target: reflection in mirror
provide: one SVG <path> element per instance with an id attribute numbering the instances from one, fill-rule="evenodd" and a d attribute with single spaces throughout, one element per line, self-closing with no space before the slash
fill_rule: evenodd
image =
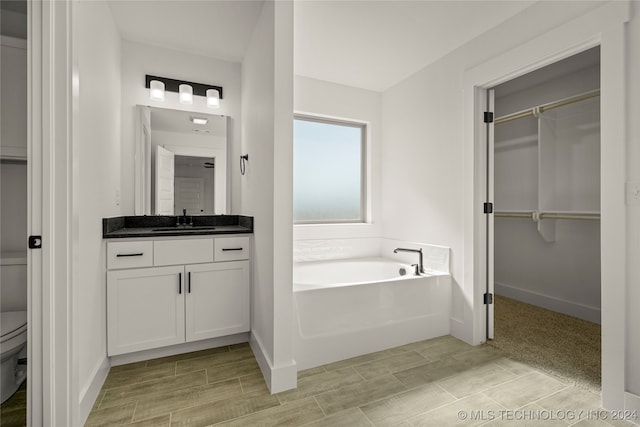
<path id="1" fill-rule="evenodd" d="M 227 140 L 227 117 L 207 114 L 144 106 L 136 106 L 137 126 L 135 186 L 135 201 L 136 215 L 181 215 L 186 208 L 187 215 L 208 215 L 228 213 Z"/>
<path id="2" fill-rule="evenodd" d="M 177 155 L 175 158 L 175 175 L 174 186 L 175 192 L 174 211 L 174 215 L 180 215 L 185 211 L 187 215 L 214 214 L 214 186 L 215 178 L 214 174 L 215 164 L 215 158 L 208 158 L 189 156 L 181 156 Z"/>

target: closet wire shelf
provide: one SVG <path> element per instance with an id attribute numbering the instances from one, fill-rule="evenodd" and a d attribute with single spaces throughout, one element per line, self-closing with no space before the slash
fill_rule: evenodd
<path id="1" fill-rule="evenodd" d="M 518 212 L 504 212 L 497 211 L 493 214 L 497 218 L 527 219 L 535 221 L 549 219 L 572 220 L 591 220 L 600 221 L 600 214 L 595 212 L 585 213 L 571 212 L 573 213 L 555 212 L 540 212 L 536 211 Z"/>

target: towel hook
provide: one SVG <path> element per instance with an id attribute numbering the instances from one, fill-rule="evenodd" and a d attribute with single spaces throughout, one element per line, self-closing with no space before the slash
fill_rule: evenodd
<path id="1" fill-rule="evenodd" d="M 241 175 L 245 175 L 246 171 L 246 162 L 247 162 L 249 157 L 248 154 L 246 154 L 240 156 L 240 169 Z"/>

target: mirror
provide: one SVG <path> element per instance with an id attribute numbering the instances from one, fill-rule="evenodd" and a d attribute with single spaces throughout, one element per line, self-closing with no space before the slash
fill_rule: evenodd
<path id="1" fill-rule="evenodd" d="M 201 113 L 138 105 L 136 111 L 135 194 L 135 215 L 182 215 L 184 209 L 187 215 L 202 215 L 227 214 L 228 199 L 227 154 L 227 127 L 228 117 Z"/>

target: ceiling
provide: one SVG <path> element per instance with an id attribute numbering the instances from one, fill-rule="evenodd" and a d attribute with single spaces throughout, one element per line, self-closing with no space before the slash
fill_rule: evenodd
<path id="1" fill-rule="evenodd" d="M 249 43 L 262 6 L 262 1 L 238 0 L 217 0 L 213 1 L 191 0 L 109 0 L 111 11 L 121 36 L 125 39 L 137 42 L 165 47 L 190 53 L 212 57 L 233 62 L 241 62 Z"/>
<path id="2" fill-rule="evenodd" d="M 535 3 L 535 1 L 404 1 L 400 0 L 380 1 L 298 1 L 294 5 L 294 69 L 296 74 L 377 91 L 383 91 Z"/>
<path id="3" fill-rule="evenodd" d="M 383 91 L 533 4 L 533 0 L 512 1 L 358 0 L 296 0 L 294 7 L 294 74 L 377 91 Z M 199 1 L 183 0 L 108 0 L 122 38 L 241 63 L 245 54 L 261 9 L 262 1 L 234 0 Z"/>

